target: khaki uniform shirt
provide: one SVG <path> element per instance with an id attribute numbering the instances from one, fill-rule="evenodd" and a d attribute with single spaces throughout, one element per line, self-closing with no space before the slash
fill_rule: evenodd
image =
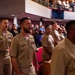
<path id="1" fill-rule="evenodd" d="M 43 47 L 47 47 L 50 54 L 51 53 L 52 54 L 51 51 L 52 53 L 52 51 L 54 48 L 54 40 L 52 36 L 47 34 L 44 34 L 42 38 L 42 45 Z M 43 49 L 43 60 L 50 60 L 51 59 L 51 55 L 46 52 L 44 48 Z"/>
<path id="2" fill-rule="evenodd" d="M 1 61 L 3 61 L 8 64 L 10 63 L 10 59 L 8 58 L 10 58 L 9 53 L 9 49 L 11 42 L 11 41 L 13 37 L 13 36 L 8 30 L 7 33 L 3 33 L 0 28 L 0 59 L 4 59 L 2 60 L 0 60 Z"/>
<path id="3" fill-rule="evenodd" d="M 55 42 L 56 40 L 58 44 L 61 40 L 60 35 L 57 30 L 52 30 L 52 33 L 51 33 Z"/>
<path id="4" fill-rule="evenodd" d="M 68 39 L 66 38 L 58 44 L 53 51 L 52 59 L 51 64 L 51 74 L 49 75 L 75 75 L 75 48 L 74 44 Z"/>
<path id="5" fill-rule="evenodd" d="M 8 30 L 7 33 L 3 33 L 0 28 L 0 49 L 1 53 L 3 51 L 8 51 L 9 46 L 10 48 L 12 37 L 13 39 L 13 36 Z"/>
<path id="6" fill-rule="evenodd" d="M 36 48 L 33 36 L 31 35 L 30 34 L 28 38 L 24 37 L 25 36 L 21 33 L 19 34 L 13 38 L 11 45 L 10 56 L 13 56 L 17 58 L 17 61 L 20 68 L 25 68 L 23 69 L 30 67 L 28 66 L 32 65 L 33 56 L 33 52 L 34 52 Z"/>

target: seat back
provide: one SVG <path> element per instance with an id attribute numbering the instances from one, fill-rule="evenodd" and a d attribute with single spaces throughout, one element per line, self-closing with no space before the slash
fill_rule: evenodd
<path id="1" fill-rule="evenodd" d="M 38 63 L 40 63 L 44 60 L 42 60 L 42 56 L 43 48 L 41 46 L 39 49 L 38 47 L 38 52 L 36 52 L 37 59 Z"/>

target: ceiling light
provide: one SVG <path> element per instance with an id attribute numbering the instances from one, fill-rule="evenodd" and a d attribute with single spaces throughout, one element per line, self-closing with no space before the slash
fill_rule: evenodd
<path id="1" fill-rule="evenodd" d="M 15 16 L 13 13 L 11 16 Z"/>

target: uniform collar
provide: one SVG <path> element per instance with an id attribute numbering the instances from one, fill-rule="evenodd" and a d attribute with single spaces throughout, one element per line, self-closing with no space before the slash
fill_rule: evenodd
<path id="1" fill-rule="evenodd" d="M 66 37 L 65 40 L 65 42 L 70 49 L 74 52 L 75 51 L 75 47 L 73 43 Z"/>
<path id="2" fill-rule="evenodd" d="M 22 33 L 22 31 L 20 34 L 21 40 L 25 39 L 25 37 Z M 29 33 L 28 35 L 30 36 L 28 36 L 31 40 L 32 38 L 32 37 Z"/>

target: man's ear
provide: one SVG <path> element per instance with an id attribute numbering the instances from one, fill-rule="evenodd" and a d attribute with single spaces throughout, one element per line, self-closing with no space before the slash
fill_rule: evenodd
<path id="1" fill-rule="evenodd" d="M 73 33 L 73 30 L 71 29 L 70 28 L 68 32 L 71 34 Z"/>
<path id="2" fill-rule="evenodd" d="M 21 24 L 20 26 L 22 29 L 23 25 L 23 24 Z"/>

